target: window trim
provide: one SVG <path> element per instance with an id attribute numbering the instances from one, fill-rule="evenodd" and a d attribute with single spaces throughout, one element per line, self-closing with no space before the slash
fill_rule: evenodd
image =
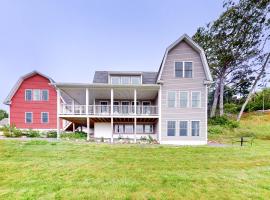
<path id="1" fill-rule="evenodd" d="M 177 132 L 177 120 L 173 119 L 171 120 L 166 120 L 166 136 L 169 137 L 175 137 Z M 168 122 L 171 121 L 175 122 L 175 132 L 173 136 L 169 136 L 168 133 Z"/>
<path id="2" fill-rule="evenodd" d="M 201 137 L 201 120 L 194 119 L 196 120 L 190 120 L 190 136 L 193 137 Z M 197 136 L 198 135 L 194 136 L 192 134 L 192 122 L 199 122 L 199 135 Z"/>
<path id="3" fill-rule="evenodd" d="M 41 93 L 40 91 L 41 95 L 41 101 L 49 101 L 49 90 L 47 89 L 41 89 Z M 43 91 L 47 91 L 48 98 L 46 99 L 48 100 L 44 100 L 43 97 Z"/>
<path id="4" fill-rule="evenodd" d="M 190 96 L 189 98 L 190 92 L 187 90 L 180 90 L 178 96 L 179 94 L 179 100 L 178 98 L 179 103 L 178 101 L 179 105 L 179 108 L 183 109 L 188 108 L 189 108 L 190 104 L 189 105 Z M 187 106 L 185 107 L 181 107 L 181 102 L 180 104 L 181 98 L 181 92 L 183 92 L 187 93 Z"/>
<path id="5" fill-rule="evenodd" d="M 49 112 L 41 112 L 41 123 L 44 124 L 49 124 Z M 43 114 L 46 113 L 47 113 L 48 117 L 48 122 L 44 122 L 43 119 Z"/>
<path id="6" fill-rule="evenodd" d="M 33 112 L 25 112 L 25 124 L 33 124 Z M 31 122 L 27 122 L 27 116 L 26 118 L 27 113 L 31 113 Z"/>
<path id="7" fill-rule="evenodd" d="M 188 137 L 189 135 L 189 131 L 190 127 L 189 123 L 190 125 L 189 120 L 178 120 L 177 124 L 178 122 L 178 136 L 181 137 Z M 180 129 L 181 131 L 180 126 L 180 122 L 187 122 L 187 135 L 185 136 L 181 136 L 180 133 Z"/>
<path id="8" fill-rule="evenodd" d="M 178 97 L 177 92 L 176 90 L 168 90 L 167 92 L 167 96 L 166 100 L 167 104 L 167 108 L 176 108 L 177 106 L 177 95 Z M 170 92 L 174 92 L 175 94 L 174 106 L 172 107 L 169 106 L 169 101 L 168 97 L 169 99 L 169 94 Z"/>
<path id="9" fill-rule="evenodd" d="M 191 94 L 191 106 L 190 107 L 194 109 L 198 109 L 202 108 L 202 107 L 201 103 L 202 105 L 201 101 L 202 103 L 201 91 L 191 91 L 190 95 Z M 199 106 L 197 107 L 193 107 L 192 105 L 193 99 L 193 95 L 192 94 L 195 92 L 199 92 Z"/>
<path id="10" fill-rule="evenodd" d="M 32 101 L 33 101 L 33 90 L 31 89 L 25 89 L 25 101 L 29 102 Z M 26 95 L 27 97 L 26 93 L 27 91 L 31 91 L 31 100 L 27 100 Z"/>
<path id="11" fill-rule="evenodd" d="M 191 79 L 194 78 L 194 66 L 193 61 L 185 60 L 175 60 L 174 63 L 174 78 L 180 79 L 183 78 Z M 176 77 L 175 69 L 176 65 L 176 62 L 183 62 L 183 71 L 182 74 L 183 72 L 183 77 Z M 192 64 L 192 77 L 185 77 L 185 63 L 187 62 L 191 62 Z"/>

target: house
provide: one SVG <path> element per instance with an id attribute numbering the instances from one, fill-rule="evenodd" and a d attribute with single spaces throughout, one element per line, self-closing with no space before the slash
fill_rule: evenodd
<path id="1" fill-rule="evenodd" d="M 158 71 L 154 72 L 122 71 L 96 71 L 94 76 L 93 83 L 68 83 L 54 82 L 47 78 L 47 83 L 53 91 L 56 90 L 56 105 L 53 103 L 55 110 L 53 120 L 56 124 L 58 136 L 59 137 L 62 130 L 74 130 L 80 126 L 86 127 L 88 141 L 91 137 L 98 138 L 107 138 L 112 142 L 118 138 L 129 138 L 135 141 L 144 137 L 150 136 L 156 139 L 162 144 L 189 145 L 202 145 L 207 143 L 207 106 L 208 86 L 213 82 L 203 49 L 196 44 L 189 36 L 183 35 L 166 49 L 164 56 Z M 20 127 L 29 126 L 26 122 L 30 121 L 30 114 L 24 109 L 19 117 Z M 12 104 L 22 103 L 25 104 L 30 102 L 16 102 L 11 98 L 15 95 L 10 95 L 7 102 L 11 104 L 11 112 L 14 111 Z M 19 98 L 23 99 L 29 94 L 25 91 L 30 87 L 22 87 L 22 92 L 26 95 Z M 61 120 L 67 121 L 67 124 L 61 128 Z M 39 115 L 46 110 L 45 108 L 38 111 Z"/>
<path id="2" fill-rule="evenodd" d="M 57 128 L 57 101 L 56 88 L 52 85 L 55 82 L 51 78 L 37 71 L 34 71 L 21 77 L 14 86 L 4 102 L 7 105 L 9 105 L 10 119 L 10 125 L 14 125 L 18 128 L 23 129 L 30 129 L 49 130 Z"/>

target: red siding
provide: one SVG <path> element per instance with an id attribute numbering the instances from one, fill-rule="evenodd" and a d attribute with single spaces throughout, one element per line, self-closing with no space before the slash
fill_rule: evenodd
<path id="1" fill-rule="evenodd" d="M 13 97 L 11 101 L 10 110 L 10 123 L 18 128 L 35 129 L 56 129 L 57 125 L 57 96 L 55 88 L 53 86 L 49 85 L 50 81 L 46 78 L 40 75 L 36 74 L 24 80 L 17 91 Z M 47 89 L 49 92 L 49 101 L 25 101 L 25 89 Z M 25 122 L 25 112 L 33 112 L 33 123 L 29 124 Z M 41 122 L 41 112 L 49 112 L 49 123 L 45 124 Z"/>

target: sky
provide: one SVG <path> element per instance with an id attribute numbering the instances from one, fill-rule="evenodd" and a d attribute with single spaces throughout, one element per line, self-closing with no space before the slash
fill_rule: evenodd
<path id="1" fill-rule="evenodd" d="M 95 70 L 140 71 L 157 71 L 166 48 L 183 34 L 186 33 L 191 36 L 195 33 L 198 27 L 205 25 L 219 16 L 223 10 L 222 5 L 223 0 L 138 0 L 134 1 L 120 0 L 48 0 L 0 0 L 0 109 L 9 109 L 2 103 L 18 79 L 31 71 L 36 70 L 51 77 L 57 82 L 92 82 L 93 75 Z"/>

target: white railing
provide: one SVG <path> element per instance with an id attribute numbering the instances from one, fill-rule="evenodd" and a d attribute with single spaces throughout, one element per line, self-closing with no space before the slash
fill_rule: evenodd
<path id="1" fill-rule="evenodd" d="M 60 114 L 65 115 L 111 115 L 111 106 L 109 105 L 90 105 L 89 104 L 88 109 L 86 105 L 77 105 L 61 104 L 60 113 Z M 135 115 L 135 106 L 125 105 L 114 105 L 112 114 L 115 116 L 120 115 L 130 116 L 131 115 Z M 154 115 L 158 115 L 158 106 L 148 106 L 138 105 L 136 108 L 136 114 L 141 116 Z"/>

